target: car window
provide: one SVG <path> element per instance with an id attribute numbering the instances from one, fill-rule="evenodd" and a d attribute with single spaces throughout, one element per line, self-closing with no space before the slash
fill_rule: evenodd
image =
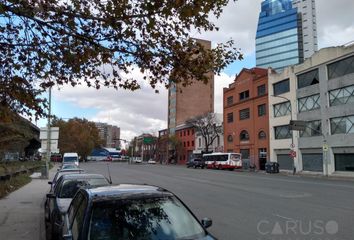
<path id="1" fill-rule="evenodd" d="M 91 179 L 73 179 L 65 180 L 62 185 L 61 192 L 60 190 L 59 198 L 73 198 L 79 188 L 83 187 L 94 186 L 100 186 L 107 185 L 108 183 L 106 179 L 102 178 L 95 178 Z"/>
<path id="2" fill-rule="evenodd" d="M 86 207 L 87 207 L 87 200 L 84 196 L 83 199 L 81 202 L 75 215 L 71 226 L 72 236 L 73 240 L 75 240 L 79 238 L 81 231 L 84 219 Z"/>
<path id="3" fill-rule="evenodd" d="M 195 239 L 205 237 L 205 232 L 199 223 L 180 201 L 173 197 L 167 198 L 150 198 L 122 200 L 113 204 L 102 204 L 96 203 L 93 207 L 90 222 L 88 239 L 94 240 L 113 239 L 117 240 L 134 239 L 147 239 L 151 240 L 164 239 Z"/>
<path id="4" fill-rule="evenodd" d="M 61 176 L 57 181 L 54 188 L 54 193 L 57 197 L 60 191 L 61 186 L 62 186 L 63 179 Z"/>
<path id="5" fill-rule="evenodd" d="M 69 222 L 69 226 L 71 226 L 73 221 L 74 216 L 83 198 L 83 195 L 79 192 L 74 198 L 72 201 L 68 211 Z"/>

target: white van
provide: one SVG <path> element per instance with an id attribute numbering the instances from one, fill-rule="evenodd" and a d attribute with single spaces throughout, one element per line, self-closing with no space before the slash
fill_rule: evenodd
<path id="1" fill-rule="evenodd" d="M 63 158 L 62 164 L 74 164 L 78 166 L 79 166 L 79 158 L 77 153 L 64 153 Z"/>

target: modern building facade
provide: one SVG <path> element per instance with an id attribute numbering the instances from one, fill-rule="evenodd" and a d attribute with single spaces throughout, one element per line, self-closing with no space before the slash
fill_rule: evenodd
<path id="1" fill-rule="evenodd" d="M 104 142 L 105 147 L 119 149 L 120 147 L 120 128 L 116 126 L 110 125 L 106 123 L 96 122 L 95 124 L 99 131 L 99 135 L 100 137 Z"/>
<path id="2" fill-rule="evenodd" d="M 282 73 L 269 73 L 269 108 L 270 118 L 269 122 L 270 144 L 270 161 L 278 161 L 282 170 L 292 170 L 295 165 L 297 171 L 307 171 L 328 174 L 354 174 L 354 52 L 354 45 L 321 49 L 302 64 L 285 68 Z M 307 128 L 303 131 L 289 131 L 289 123 L 290 119 L 305 121 Z M 293 158 L 288 154 L 292 149 L 295 153 Z"/>
<path id="3" fill-rule="evenodd" d="M 223 97 L 224 148 L 224 152 L 236 152 L 242 154 L 243 161 L 245 166 L 250 165 L 254 165 L 259 169 L 263 169 L 268 157 L 269 142 L 268 107 L 268 70 L 260 68 L 253 68 L 251 69 L 243 69 L 236 78 L 234 82 L 230 84 L 228 88 L 224 88 Z"/>
<path id="4" fill-rule="evenodd" d="M 212 112 L 214 111 L 214 73 L 208 73 L 207 75 L 209 79 L 208 83 L 206 84 L 200 81 L 195 80 L 192 84 L 185 87 L 179 84 L 174 84 L 169 88 L 168 101 L 168 126 L 169 132 L 172 136 L 174 134 L 177 126 L 185 123 L 187 120 L 197 116 Z M 203 45 L 207 49 L 211 49 L 211 41 L 201 40 L 197 39 L 197 41 Z"/>
<path id="5" fill-rule="evenodd" d="M 259 18 L 256 36 L 256 66 L 266 68 L 271 67 L 277 71 L 281 71 L 284 67 L 301 63 L 312 55 L 318 49 L 317 42 L 316 15 L 315 0 L 264 0 L 261 4 L 261 10 Z"/>

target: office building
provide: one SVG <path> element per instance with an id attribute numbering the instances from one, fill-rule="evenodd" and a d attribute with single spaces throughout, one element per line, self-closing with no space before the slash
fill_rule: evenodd
<path id="1" fill-rule="evenodd" d="M 234 82 L 223 90 L 223 111 L 224 133 L 224 152 L 232 152 L 241 153 L 243 161 L 244 167 L 252 165 L 257 167 L 257 169 L 263 169 L 268 157 L 269 142 L 268 107 L 268 70 L 260 68 L 244 69 L 236 77 Z"/>
<path id="2" fill-rule="evenodd" d="M 105 147 L 112 148 L 116 148 L 116 149 L 120 148 L 120 128 L 116 126 L 110 125 L 106 123 L 96 122 L 95 124 L 99 131 L 99 135 Z"/>
<path id="3" fill-rule="evenodd" d="M 293 170 L 294 165 L 297 171 L 307 171 L 316 173 L 345 175 L 354 173 L 354 53 L 354 45 L 334 47 L 322 49 L 317 52 L 310 58 L 301 64 L 285 68 L 282 73 L 269 73 L 269 108 L 270 118 L 269 122 L 270 144 L 270 160 L 279 162 L 281 170 Z M 305 122 L 306 126 L 305 131 L 289 131 L 289 120 L 300 120 Z M 290 157 L 290 151 L 294 153 Z"/>
<path id="4" fill-rule="evenodd" d="M 259 18 L 256 36 L 256 63 L 257 67 L 267 68 L 270 67 L 277 71 L 281 71 L 284 67 L 301 63 L 312 55 L 318 49 L 317 42 L 316 15 L 315 0 L 266 0 L 262 2 Z"/>
<path id="5" fill-rule="evenodd" d="M 180 84 L 175 84 L 170 87 L 168 97 L 168 124 L 169 134 L 173 135 L 175 132 L 177 126 L 185 123 L 185 121 L 194 117 L 207 113 L 214 112 L 214 73 L 207 73 L 209 80 L 207 84 L 197 80 L 193 81 L 191 85 L 184 87 Z M 209 41 L 196 39 L 207 49 L 211 49 L 211 42 Z"/>

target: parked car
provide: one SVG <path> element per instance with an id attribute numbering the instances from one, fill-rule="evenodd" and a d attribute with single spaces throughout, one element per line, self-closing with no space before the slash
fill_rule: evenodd
<path id="1" fill-rule="evenodd" d="M 74 169 L 67 169 L 59 170 L 55 175 L 52 181 L 48 181 L 48 184 L 51 186 L 50 191 L 51 192 L 53 191 L 57 181 L 61 176 L 67 174 L 83 173 L 86 172 L 82 169 L 78 168 Z"/>
<path id="2" fill-rule="evenodd" d="M 79 157 L 77 153 L 64 153 L 63 158 L 63 164 L 68 163 L 72 163 L 77 165 L 78 167 L 79 165 Z"/>
<path id="3" fill-rule="evenodd" d="M 78 169 L 78 166 L 75 164 L 63 164 L 59 169 L 58 167 L 58 171 L 62 170 L 73 169 Z"/>
<path id="4" fill-rule="evenodd" d="M 63 222 L 63 217 L 67 210 L 69 206 L 72 199 L 76 193 L 79 188 L 84 187 L 91 187 L 108 185 L 109 183 L 107 179 L 103 176 L 99 174 L 68 174 L 60 177 L 58 180 L 54 190 L 46 195 L 45 210 L 45 217 L 47 230 L 50 234 L 52 240 L 59 239 Z"/>
<path id="5" fill-rule="evenodd" d="M 135 185 L 121 184 L 116 186 L 109 186 L 90 189 L 80 189 L 74 197 L 64 218 L 64 225 L 62 229 L 63 239 L 67 240 L 106 239 L 124 240 L 127 239 L 147 239 L 151 240 L 164 239 L 190 239 L 211 240 L 216 239 L 205 229 L 212 225 L 212 220 L 205 218 L 199 221 L 190 210 L 179 198 L 172 193 L 164 189 L 155 186 L 143 185 Z"/>
<path id="6" fill-rule="evenodd" d="M 148 164 L 156 164 L 156 161 L 152 159 L 150 159 L 149 161 L 148 159 Z"/>
<path id="7" fill-rule="evenodd" d="M 53 162 L 62 162 L 62 155 L 59 153 L 52 153 L 50 157 L 50 160 Z"/>
<path id="8" fill-rule="evenodd" d="M 186 164 L 188 169 L 190 167 L 196 168 L 200 168 L 204 169 L 206 165 L 204 160 L 200 158 L 194 158 L 190 159 Z"/>
<path id="9" fill-rule="evenodd" d="M 139 157 L 134 157 L 132 160 L 133 163 L 142 163 L 142 159 Z"/>

